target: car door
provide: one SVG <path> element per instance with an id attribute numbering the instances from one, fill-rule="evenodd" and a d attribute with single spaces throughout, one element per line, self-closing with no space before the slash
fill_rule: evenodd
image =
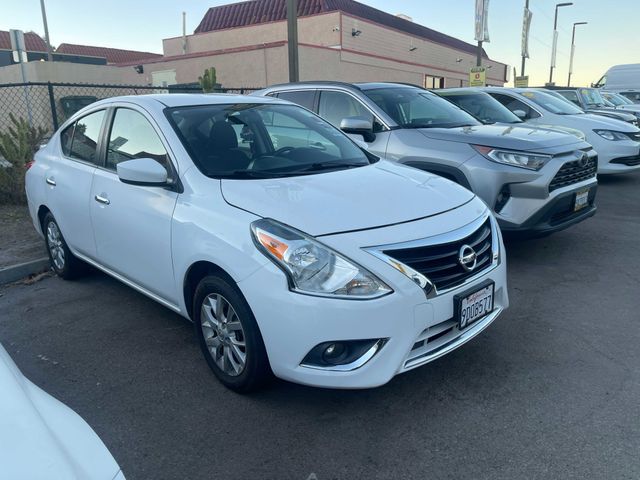
<path id="1" fill-rule="evenodd" d="M 91 193 L 91 217 L 96 244 L 97 256 L 100 264 L 172 304 L 177 304 L 177 288 L 174 280 L 171 247 L 171 229 L 172 217 L 178 194 L 175 190 L 168 187 L 152 187 L 127 184 L 120 181 L 115 166 L 120 162 L 136 158 L 153 158 L 166 168 L 170 179 L 177 180 L 177 173 L 171 161 L 166 142 L 148 114 L 130 107 L 116 107 L 109 113 L 109 127 L 105 135 L 106 149 L 103 167 L 96 170 Z"/>
<path id="2" fill-rule="evenodd" d="M 489 94 L 524 121 L 535 123 L 541 116 L 535 109 L 523 101 L 510 95 L 497 93 L 490 91 Z"/>
<path id="3" fill-rule="evenodd" d="M 55 218 L 67 243 L 74 252 L 93 258 L 97 254 L 90 217 L 90 202 L 93 177 L 99 157 L 98 144 L 105 118 L 105 108 L 87 114 L 66 127 L 60 134 L 60 147 L 59 154 L 46 173 L 45 180 L 47 185 L 46 202 Z"/>

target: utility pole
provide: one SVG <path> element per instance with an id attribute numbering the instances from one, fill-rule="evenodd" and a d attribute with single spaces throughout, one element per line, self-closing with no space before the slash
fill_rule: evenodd
<path id="1" fill-rule="evenodd" d="M 47 44 L 47 59 L 49 62 L 53 62 L 53 58 L 52 49 L 49 36 L 48 25 L 44 0 L 40 0 L 42 16 L 44 27 L 46 46 Z"/>
<path id="2" fill-rule="evenodd" d="M 573 64 L 575 48 L 575 31 L 577 25 L 585 25 L 589 22 L 577 22 L 573 24 L 571 46 L 570 59 L 568 75 L 567 87 L 570 87 L 571 76 L 573 72 Z"/>
<path id="3" fill-rule="evenodd" d="M 549 85 L 553 84 L 553 71 L 555 67 L 556 62 L 557 44 L 558 35 L 557 26 L 558 12 L 558 8 L 573 5 L 573 2 L 567 2 L 561 3 L 555 5 L 554 27 L 553 34 L 552 53 L 550 69 L 549 81 Z"/>
<path id="4" fill-rule="evenodd" d="M 483 41 L 478 41 L 477 54 L 476 62 L 476 66 L 480 67 L 482 64 L 482 53 L 483 49 L 482 44 L 483 46 Z"/>
<path id="5" fill-rule="evenodd" d="M 299 81 L 298 45 L 297 24 L 297 0 L 287 0 L 287 20 L 288 42 L 288 53 L 289 75 L 289 82 L 295 82 Z"/>

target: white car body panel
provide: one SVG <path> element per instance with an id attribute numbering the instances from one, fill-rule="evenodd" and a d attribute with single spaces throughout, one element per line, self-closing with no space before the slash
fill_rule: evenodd
<path id="1" fill-rule="evenodd" d="M 77 247 L 78 225 L 71 223 L 61 229 L 71 251 L 79 257 L 189 319 L 191 306 L 186 300 L 185 283 L 189 270 L 203 261 L 216 265 L 235 281 L 251 307 L 262 334 L 273 371 L 279 377 L 312 385 L 354 388 L 377 386 L 426 360 L 407 366 L 404 362 L 417 335 L 426 328 L 453 317 L 453 297 L 490 279 L 495 283 L 495 311 L 466 330 L 430 359 L 446 353 L 481 333 L 508 305 L 504 253 L 492 255 L 494 264 L 465 284 L 431 298 L 410 279 L 365 249 L 369 247 L 425 239 L 454 232 L 481 220 L 491 219 L 493 247 L 505 252 L 495 219 L 481 200 L 470 192 L 448 180 L 383 159 L 374 165 L 304 176 L 256 180 L 213 179 L 204 175 L 194 164 L 164 115 L 164 107 L 212 103 L 288 103 L 268 98 L 198 95 L 156 95 L 100 101 L 91 109 L 125 105 L 150 116 L 172 159 L 183 190 L 178 193 L 165 188 L 131 185 L 120 182 L 115 172 L 96 167 L 90 189 L 84 189 L 77 205 L 84 205 L 83 215 L 89 214 L 96 249 L 90 253 Z M 263 217 L 273 218 L 313 236 L 381 278 L 395 291 L 375 300 L 350 300 L 303 295 L 289 290 L 286 275 L 255 247 L 250 231 L 250 223 Z M 340 339 L 369 339 L 381 335 L 389 340 L 375 357 L 361 368 L 347 373 L 317 370 L 299 365 L 306 352 L 319 342 Z M 37 154 L 35 163 L 26 176 L 30 212 L 39 230 L 39 210 L 47 207 L 57 219 L 65 207 L 48 205 L 44 177 L 61 154 L 57 133 L 52 141 Z M 71 120 L 81 117 L 88 109 L 78 112 Z M 96 196 L 108 199 L 109 203 L 95 201 Z"/>
<path id="2" fill-rule="evenodd" d="M 103 480 L 124 479 L 120 468 L 98 436 L 84 420 L 69 408 L 39 388 L 24 377 L 3 347 L 0 345 L 0 436 L 0 478 L 12 479 L 47 480 Z"/>

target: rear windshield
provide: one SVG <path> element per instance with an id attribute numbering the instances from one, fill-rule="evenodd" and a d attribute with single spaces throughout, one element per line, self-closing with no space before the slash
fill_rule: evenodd
<path id="1" fill-rule="evenodd" d="M 555 97 L 545 92 L 529 90 L 531 91 L 520 92 L 520 94 L 534 103 L 552 113 L 560 115 L 566 115 L 583 114 L 583 111 L 569 102 L 565 100 Z"/>
<path id="2" fill-rule="evenodd" d="M 405 128 L 450 128 L 462 126 L 471 126 L 480 125 L 479 121 L 463 110 L 440 97 L 432 93 L 416 88 L 408 87 L 404 88 L 384 88 L 367 90 L 363 92 L 399 125 Z"/>
<path id="3" fill-rule="evenodd" d="M 523 123 L 520 119 L 507 108 L 491 96 L 485 93 L 465 93 L 449 92 L 443 91 L 438 94 L 466 111 L 484 123 Z"/>
<path id="4" fill-rule="evenodd" d="M 167 116 L 196 165 L 205 175 L 216 178 L 250 179 L 312 174 L 324 171 L 345 169 L 367 165 L 378 158 L 364 153 L 354 142 L 339 130 L 307 110 L 295 105 L 261 104 L 217 104 L 172 108 L 166 110 Z"/>

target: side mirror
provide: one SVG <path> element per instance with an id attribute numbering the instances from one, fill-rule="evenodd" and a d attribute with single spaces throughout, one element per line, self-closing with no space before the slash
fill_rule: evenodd
<path id="1" fill-rule="evenodd" d="M 525 111 L 518 109 L 516 110 L 513 111 L 513 112 L 516 116 L 522 120 L 526 119 L 527 115 Z"/>
<path id="2" fill-rule="evenodd" d="M 375 140 L 375 135 L 373 132 L 373 121 L 364 117 L 355 116 L 353 117 L 347 117 L 343 119 L 340 124 L 340 129 L 347 134 L 361 135 L 367 143 Z"/>
<path id="3" fill-rule="evenodd" d="M 116 165 L 117 174 L 119 178 L 123 183 L 141 186 L 166 186 L 168 183 L 168 174 L 166 169 L 157 161 L 150 158 L 139 158 L 121 162 Z"/>

